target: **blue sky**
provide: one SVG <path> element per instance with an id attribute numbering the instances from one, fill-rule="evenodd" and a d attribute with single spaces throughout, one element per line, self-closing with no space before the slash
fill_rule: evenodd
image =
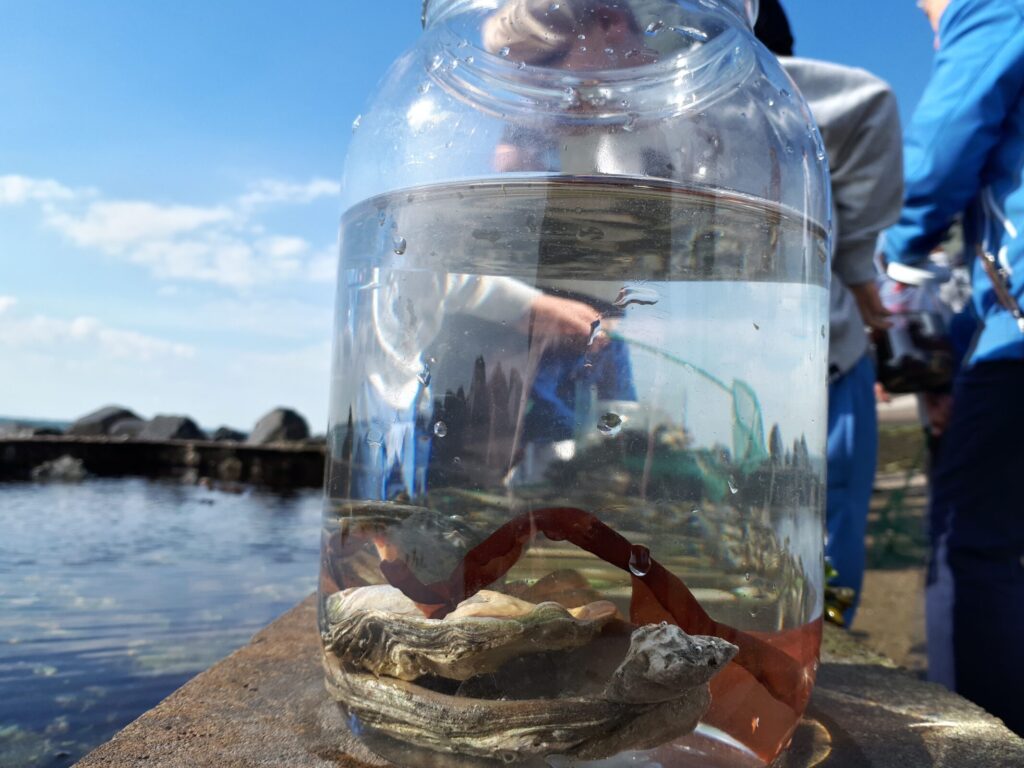
<path id="1" fill-rule="evenodd" d="M 414 41 L 419 31 L 419 0 L 310 0 L 301 4 L 264 0 L 103 1 L 0 0 L 0 248 L 0 414 L 67 419 L 114 401 L 142 413 L 188 413 L 208 427 L 226 423 L 247 429 L 268 408 L 284 403 L 301 409 L 317 432 L 325 428 L 339 179 L 351 126 L 389 62 Z M 912 0 L 792 0 L 787 4 L 799 54 L 866 67 L 894 84 L 906 120 L 923 89 L 931 65 L 931 32 Z"/>

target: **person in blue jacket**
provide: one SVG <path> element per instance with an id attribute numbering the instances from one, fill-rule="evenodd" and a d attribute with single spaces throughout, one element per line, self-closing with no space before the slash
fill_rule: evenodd
<path id="1" fill-rule="evenodd" d="M 1018 307 L 1024 295 L 1024 0 L 924 0 L 921 4 L 937 33 L 934 71 L 905 136 L 905 196 L 901 218 L 884 236 L 884 252 L 889 261 L 922 266 L 954 217 L 965 211 L 965 245 L 971 258 L 974 309 L 981 323 L 973 348 L 954 385 L 952 408 L 934 475 L 930 513 L 932 554 L 926 591 L 929 675 L 1002 718 L 1011 729 L 1024 736 L 1024 706 L 1019 702 L 1024 680 L 1024 506 L 1018 492 L 1024 465 L 1024 326 Z"/>

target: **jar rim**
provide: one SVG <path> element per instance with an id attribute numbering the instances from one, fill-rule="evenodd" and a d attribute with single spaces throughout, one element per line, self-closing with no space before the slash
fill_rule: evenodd
<path id="1" fill-rule="evenodd" d="M 432 39 L 425 49 L 424 66 L 431 77 L 448 92 L 491 114 L 542 114 L 566 123 L 622 124 L 640 117 L 667 117 L 707 108 L 749 76 L 757 62 L 756 47 L 740 29 L 729 29 L 703 44 L 661 60 L 632 67 L 580 71 L 576 72 L 513 61 L 466 42 L 453 31 L 442 27 L 428 32 Z M 586 109 L 572 109 L 586 104 Z"/>

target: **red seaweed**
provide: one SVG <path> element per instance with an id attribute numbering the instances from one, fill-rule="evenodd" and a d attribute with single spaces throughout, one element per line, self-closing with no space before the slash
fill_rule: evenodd
<path id="1" fill-rule="evenodd" d="M 524 513 L 499 528 L 485 540 L 469 551 L 447 579 L 427 584 L 420 581 L 391 545 L 377 535 L 373 537 L 381 558 L 380 569 L 387 581 L 417 603 L 427 617 L 440 619 L 453 610 L 460 602 L 501 578 L 516 564 L 538 531 L 554 541 L 566 540 L 632 575 L 631 621 L 637 625 L 670 621 L 691 634 L 717 636 L 737 645 L 740 650 L 732 662 L 743 668 L 766 689 L 771 696 L 797 713 L 802 711 L 809 698 L 812 684 L 798 660 L 760 638 L 712 619 L 682 581 L 650 556 L 590 513 L 573 507 L 551 507 Z M 638 554 L 643 563 L 637 568 Z"/>

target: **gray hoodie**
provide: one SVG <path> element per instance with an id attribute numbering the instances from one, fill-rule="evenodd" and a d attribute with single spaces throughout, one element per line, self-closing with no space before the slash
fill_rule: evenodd
<path id="1" fill-rule="evenodd" d="M 803 94 L 820 129 L 830 164 L 833 200 L 833 278 L 830 299 L 830 332 L 829 365 L 830 376 L 845 374 L 854 366 L 867 350 L 868 344 L 863 322 L 855 301 L 847 287 L 871 281 L 876 277 L 874 258 L 879 233 L 900 217 L 903 189 L 902 136 L 896 100 L 889 85 L 864 70 L 810 59 L 781 57 L 780 62 Z"/>

